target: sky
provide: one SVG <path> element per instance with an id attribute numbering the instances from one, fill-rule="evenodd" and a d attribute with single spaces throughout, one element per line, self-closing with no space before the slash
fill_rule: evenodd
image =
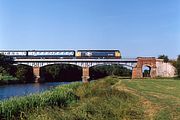
<path id="1" fill-rule="evenodd" d="M 176 58 L 180 53 L 180 0 L 0 0 L 0 50 L 52 50 L 63 50 L 69 49 L 73 50 L 84 49 L 117 49 L 121 51 L 123 58 L 131 58 L 143 56 L 148 57 L 152 56 L 156 57 L 163 54 L 167 55 L 171 58 Z"/>

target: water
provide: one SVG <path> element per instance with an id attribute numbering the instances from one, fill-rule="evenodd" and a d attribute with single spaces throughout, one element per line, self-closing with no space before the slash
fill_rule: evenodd
<path id="1" fill-rule="evenodd" d="M 6 85 L 0 86 L 0 100 L 7 99 L 11 97 L 18 96 L 22 96 L 27 95 L 33 93 L 38 93 L 52 88 L 59 85 L 66 84 L 69 82 L 50 82 L 48 83 L 40 83 L 24 84 L 20 84 L 10 85 Z"/>

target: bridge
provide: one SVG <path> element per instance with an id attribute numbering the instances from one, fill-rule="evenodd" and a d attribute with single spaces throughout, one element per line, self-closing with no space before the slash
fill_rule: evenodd
<path id="1" fill-rule="evenodd" d="M 40 80 L 40 67 L 47 66 L 45 65 L 60 64 L 69 64 L 76 65 L 82 67 L 82 81 L 84 82 L 88 82 L 89 77 L 90 79 L 89 72 L 89 68 L 98 65 L 108 65 L 117 64 L 132 68 L 132 78 L 142 78 L 143 76 L 142 71 L 143 73 L 143 66 L 148 66 L 150 69 L 150 77 L 154 78 L 154 77 L 158 76 L 156 71 L 157 67 L 156 65 L 157 59 L 154 57 L 137 57 L 139 58 L 134 58 L 128 59 L 130 58 L 118 59 L 74 59 L 76 58 L 72 59 L 47 59 L 43 58 L 39 59 L 21 58 L 14 58 L 14 64 L 16 65 L 21 64 L 28 65 L 33 67 L 33 71 L 35 78 L 36 76 L 36 81 Z"/>

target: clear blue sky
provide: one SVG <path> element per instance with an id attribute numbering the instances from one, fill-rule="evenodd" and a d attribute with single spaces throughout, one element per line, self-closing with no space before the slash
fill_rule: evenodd
<path id="1" fill-rule="evenodd" d="M 0 49 L 76 49 L 119 49 L 122 53 L 123 57 L 152 56 L 157 56 L 161 54 L 165 54 L 174 59 L 180 52 L 180 0 L 0 0 Z"/>

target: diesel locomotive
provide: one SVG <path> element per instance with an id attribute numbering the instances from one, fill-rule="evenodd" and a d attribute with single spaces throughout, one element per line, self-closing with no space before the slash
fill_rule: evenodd
<path id="1" fill-rule="evenodd" d="M 117 58 L 121 58 L 121 54 L 119 50 L 77 50 L 76 54 L 76 58 L 82 59 L 80 58 L 84 59 L 88 58 L 86 59 L 97 59 L 95 58 L 104 59 L 112 58 L 110 59 Z"/>
<path id="2" fill-rule="evenodd" d="M 19 50 L 14 51 L 8 50 L 2 50 L 0 53 L 1 54 L 11 57 L 18 58 L 23 58 L 32 59 L 34 58 L 49 59 L 47 58 L 52 59 L 54 58 L 59 59 L 74 59 L 72 58 L 81 59 L 117 59 L 121 58 L 121 54 L 119 50 L 76 50 L 78 51 L 72 50 L 25 50 L 17 51 Z"/>

